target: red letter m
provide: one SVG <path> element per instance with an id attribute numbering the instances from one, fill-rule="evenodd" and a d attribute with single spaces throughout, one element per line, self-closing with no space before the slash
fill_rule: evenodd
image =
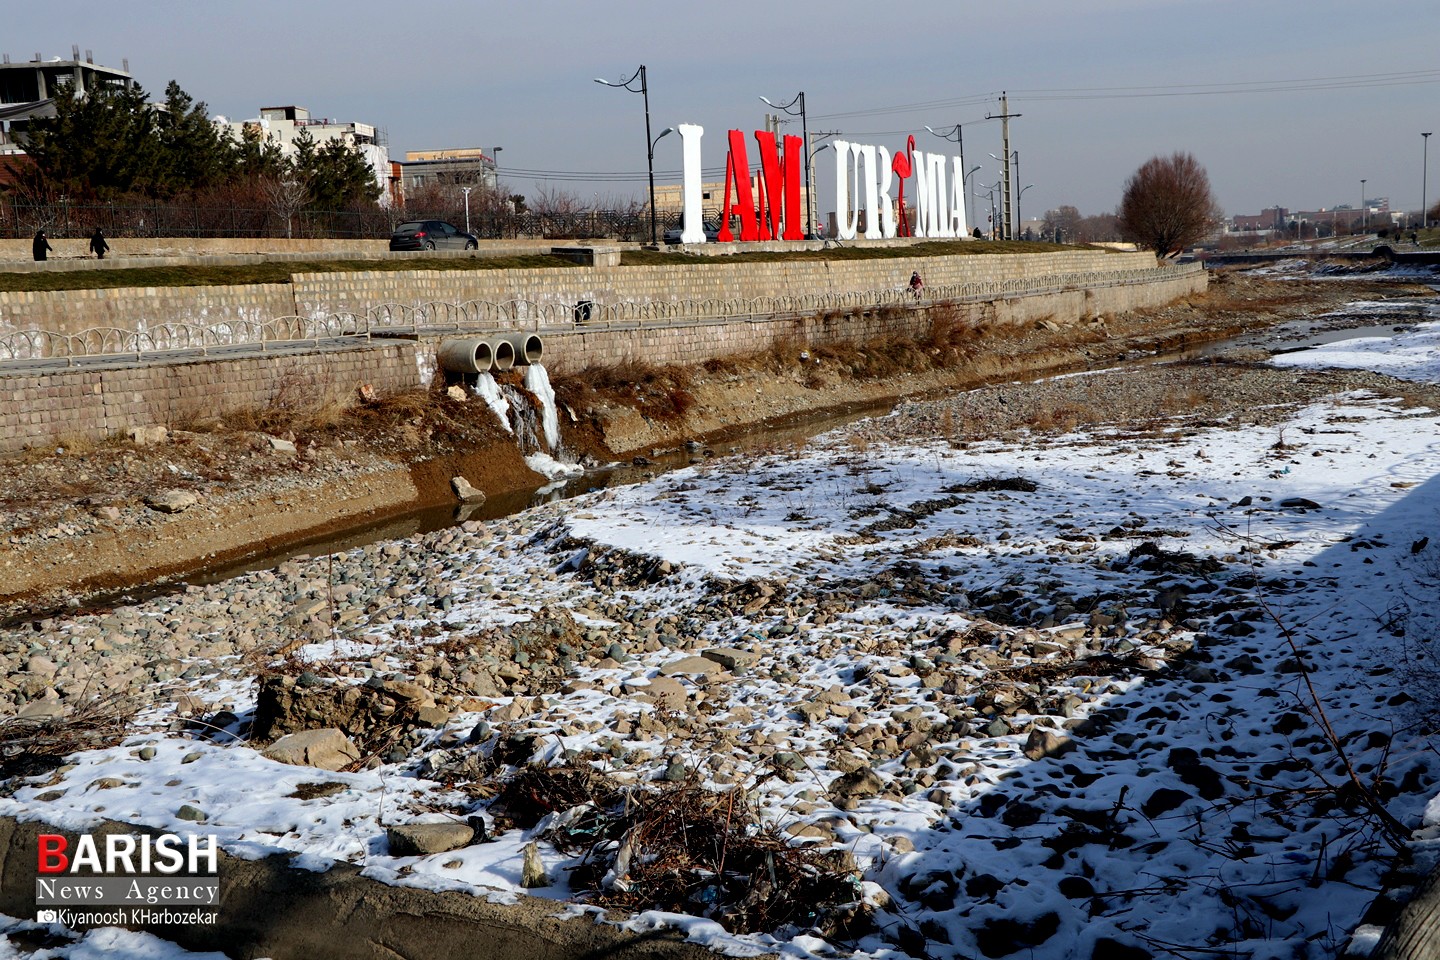
<path id="1" fill-rule="evenodd" d="M 783 159 L 778 155 L 774 133 L 767 131 L 756 131 L 755 136 L 759 147 L 761 175 L 759 205 L 760 239 L 802 240 L 804 235 L 800 210 L 800 183 L 803 166 L 803 143 L 801 138 L 788 135 L 783 138 Z"/>

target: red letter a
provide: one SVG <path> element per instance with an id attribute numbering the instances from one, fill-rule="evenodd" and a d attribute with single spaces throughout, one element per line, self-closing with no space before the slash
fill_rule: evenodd
<path id="1" fill-rule="evenodd" d="M 729 130 L 729 150 L 727 157 L 725 194 L 720 229 L 716 239 L 721 242 L 733 242 L 734 238 L 729 226 L 731 215 L 739 216 L 741 223 L 741 235 L 739 239 L 743 241 L 754 241 L 759 239 L 755 208 L 750 185 L 750 176 L 744 138 L 740 130 Z M 735 200 L 732 205 L 732 185 L 735 191 Z"/>

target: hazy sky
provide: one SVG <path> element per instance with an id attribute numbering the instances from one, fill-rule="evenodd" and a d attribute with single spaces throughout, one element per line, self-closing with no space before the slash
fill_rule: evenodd
<path id="1" fill-rule="evenodd" d="M 729 0 L 723 3 L 575 0 L 380 2 L 374 0 L 90 2 L 9 0 L 0 47 L 13 61 L 69 55 L 72 43 L 113 67 L 126 57 L 136 79 L 156 96 L 170 79 L 231 120 L 256 116 L 261 106 L 299 104 L 318 117 L 372 123 L 384 131 L 394 158 L 416 149 L 500 145 L 500 177 L 515 193 L 557 188 L 587 199 L 644 195 L 645 123 L 640 96 L 602 87 L 591 78 L 622 80 L 646 63 L 654 132 L 685 121 L 705 126 L 705 166 L 722 166 L 725 130 L 763 128 L 762 94 L 780 103 L 805 90 L 811 131 L 841 130 L 847 139 L 902 149 L 907 131 L 915 133 L 919 150 L 945 146 L 923 129 L 983 120 L 1003 89 L 1010 93 L 1012 149 L 1019 151 L 1024 215 L 1069 203 L 1088 214 L 1114 210 L 1125 178 L 1149 156 L 1189 150 L 1208 169 L 1218 201 L 1229 215 L 1277 204 L 1299 210 L 1358 202 L 1387 195 L 1396 209 L 1419 209 L 1422 185 L 1422 131 L 1440 129 L 1440 1 L 1426 0 L 919 0 L 891 5 L 818 0 Z M 997 180 L 1000 124 L 965 126 L 966 162 L 985 166 L 976 179 Z M 680 139 L 672 134 L 655 148 L 660 182 L 678 179 Z M 628 181 L 543 179 L 535 172 L 630 174 Z M 1428 197 L 1440 199 L 1440 137 L 1435 145 Z M 828 177 L 818 192 L 821 210 L 834 206 Z M 820 152 L 816 169 L 833 169 L 832 151 Z"/>

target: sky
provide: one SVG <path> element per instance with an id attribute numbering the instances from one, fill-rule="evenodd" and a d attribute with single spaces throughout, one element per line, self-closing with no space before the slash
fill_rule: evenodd
<path id="1" fill-rule="evenodd" d="M 176 0 L 114 4 L 52 0 L 43 4 L 10 4 L 0 47 L 13 61 L 70 56 L 72 43 L 108 67 L 127 59 L 136 80 L 157 96 L 172 78 L 214 112 L 236 119 L 257 116 L 261 106 L 298 104 L 320 117 L 373 124 L 385 132 L 393 158 L 418 149 L 500 146 L 499 175 L 513 193 L 559 190 L 590 202 L 644 197 L 646 161 L 643 102 L 639 96 L 599 86 L 593 78 L 622 81 L 646 64 L 652 132 L 684 122 L 704 125 L 706 169 L 722 167 L 725 130 L 764 128 L 763 95 L 780 104 L 804 90 L 810 131 L 840 131 L 844 139 L 901 149 L 912 132 L 921 151 L 947 146 L 924 130 L 964 124 L 966 166 L 984 165 L 974 180 L 994 183 L 1001 152 L 999 92 L 1009 92 L 1011 149 L 1019 154 L 1020 213 L 1027 217 L 1064 203 L 1090 214 L 1114 211 L 1127 177 L 1150 156 L 1189 151 L 1208 169 L 1217 201 L 1228 215 L 1277 206 L 1310 210 L 1388 197 L 1393 209 L 1419 210 L 1423 188 L 1432 204 L 1440 195 L 1440 156 L 1432 183 L 1422 185 L 1423 131 L 1440 130 L 1440 66 L 1433 58 L 1440 22 L 1435 0 L 1392 0 L 1383 4 L 1312 0 L 1006 0 L 916 0 L 894 7 L 820 0 L 735 0 L 723 5 L 625 0 L 601 4 L 566 0 L 438 0 L 414 7 L 364 0 L 218 4 Z M 672 135 L 656 144 L 657 181 L 678 183 L 680 139 Z M 833 151 L 821 150 L 816 159 L 821 209 L 833 209 Z"/>

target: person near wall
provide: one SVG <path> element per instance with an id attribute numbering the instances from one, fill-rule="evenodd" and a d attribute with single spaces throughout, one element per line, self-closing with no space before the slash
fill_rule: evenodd
<path id="1" fill-rule="evenodd" d="M 33 242 L 33 257 L 35 261 L 46 261 L 48 252 L 53 252 L 53 249 L 48 242 L 43 229 L 36 232 Z"/>
<path id="2" fill-rule="evenodd" d="M 97 259 L 104 259 L 106 253 L 110 248 L 103 235 L 101 229 L 97 226 L 89 242 L 89 250 L 95 255 Z"/>
<path id="3" fill-rule="evenodd" d="M 916 299 L 919 299 L 924 285 L 918 271 L 912 273 L 908 286 L 911 293 Z"/>

